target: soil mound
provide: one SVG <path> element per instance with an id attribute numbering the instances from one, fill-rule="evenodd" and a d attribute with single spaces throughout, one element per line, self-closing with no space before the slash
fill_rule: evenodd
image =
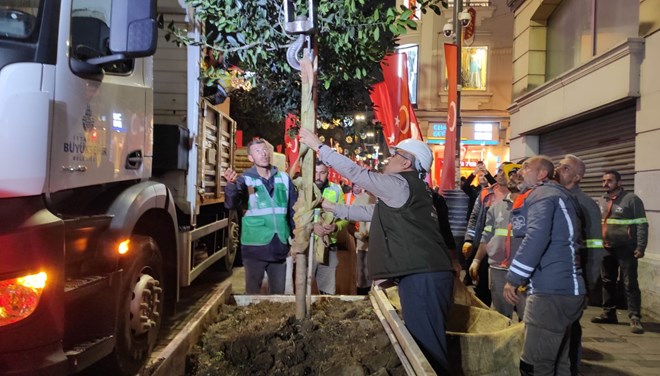
<path id="1" fill-rule="evenodd" d="M 348 375 L 352 376 L 369 375 L 405 375 L 406 373 L 373 309 L 369 300 L 347 302 L 330 298 L 320 300 L 312 305 L 312 319 L 299 321 L 295 319 L 295 305 L 291 303 L 281 303 L 265 302 L 241 307 L 233 305 L 223 305 L 217 322 L 210 327 L 188 357 L 188 375 Z"/>

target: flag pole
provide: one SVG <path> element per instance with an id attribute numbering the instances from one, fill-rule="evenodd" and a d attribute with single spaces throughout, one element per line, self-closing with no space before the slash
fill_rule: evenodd
<path id="1" fill-rule="evenodd" d="M 462 10 L 463 0 L 454 0 L 454 9 L 453 22 L 455 43 L 457 47 L 457 56 L 456 67 L 457 71 L 456 114 L 456 139 L 455 162 L 455 185 L 457 190 L 461 188 L 460 178 L 461 132 L 462 125 L 461 106 L 461 96 L 463 80 L 461 62 L 462 64 L 462 26 L 458 16 Z"/>

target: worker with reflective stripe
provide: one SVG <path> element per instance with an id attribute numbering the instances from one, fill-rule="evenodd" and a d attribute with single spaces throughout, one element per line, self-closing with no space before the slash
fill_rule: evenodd
<path id="1" fill-rule="evenodd" d="M 570 373 L 567 342 L 570 337 L 571 326 L 582 314 L 586 290 L 578 258 L 581 225 L 578 214 L 579 206 L 568 190 L 551 179 L 554 173 L 554 164 L 548 157 L 536 156 L 525 161 L 521 170 L 524 181 L 523 193 L 516 198 L 511 214 L 512 234 L 516 237 L 522 237 L 522 242 L 509 268 L 503 293 L 506 300 L 512 304 L 518 303 L 520 286 L 527 286 L 527 300 L 524 313 L 525 333 L 520 363 L 521 375 L 565 375 Z"/>
<path id="2" fill-rule="evenodd" d="M 519 320 L 522 320 L 524 314 L 525 296 L 522 295 L 519 303 L 515 305 L 510 304 L 504 299 L 503 290 L 506 280 L 506 274 L 512 259 L 515 255 L 522 239 L 511 236 L 510 216 L 514 201 L 519 193 L 518 185 L 522 183 L 522 179 L 517 172 L 521 166 L 517 164 L 503 164 L 498 170 L 495 177 L 499 184 L 506 186 L 510 193 L 505 196 L 503 200 L 491 206 L 487 213 L 485 224 L 478 250 L 470 266 L 469 271 L 473 279 L 479 283 L 479 269 L 483 259 L 487 253 L 489 268 L 488 273 L 489 279 L 488 283 L 491 293 L 493 307 L 500 313 L 511 318 L 515 307 Z"/>
<path id="3" fill-rule="evenodd" d="M 475 203 L 469 218 L 464 243 L 462 246 L 462 252 L 468 264 L 466 266 L 468 274 L 474 256 L 473 243 L 475 249 L 479 247 L 480 241 L 484 226 L 488 209 L 493 205 L 501 201 L 509 192 L 506 186 L 506 177 L 503 178 L 504 183 L 500 184 L 496 178 L 494 184 L 486 188 L 481 189 L 481 193 Z M 478 274 L 482 280 L 481 284 L 477 283 L 475 287 L 475 294 L 482 302 L 488 306 L 491 304 L 491 293 L 485 280 L 488 278 L 489 269 L 485 264 L 481 266 Z M 510 164 L 510 162 L 504 162 L 502 165 Z"/>
<path id="4" fill-rule="evenodd" d="M 599 316 L 593 318 L 591 322 L 600 323 L 617 323 L 616 308 L 616 285 L 619 269 L 623 281 L 627 300 L 631 329 L 633 333 L 640 334 L 644 332 L 641 322 L 641 295 L 638 283 L 638 259 L 644 257 L 645 250 L 648 242 L 648 222 L 642 200 L 632 192 L 628 192 L 623 189 L 619 171 L 612 170 L 604 173 L 602 182 L 605 193 L 599 201 L 602 218 L 602 227 L 603 243 L 606 253 L 603 259 L 601 271 L 601 276 L 603 284 L 603 306 L 604 312 Z"/>
<path id="5" fill-rule="evenodd" d="M 269 292 L 273 294 L 284 294 L 286 267 L 285 261 L 289 251 L 289 240 L 294 226 L 293 217 L 293 205 L 297 199 L 298 194 L 288 175 L 271 165 L 272 147 L 265 140 L 257 138 L 248 143 L 248 158 L 254 165 L 239 176 L 232 168 L 227 168 L 223 174 L 227 182 L 225 189 L 225 208 L 236 209 L 247 203 L 247 210 L 242 217 L 241 236 L 241 253 L 246 277 L 246 293 L 251 294 L 260 294 L 265 272 L 267 274 Z"/>
<path id="6" fill-rule="evenodd" d="M 348 221 L 344 219 L 335 219 L 332 223 L 328 224 L 314 223 L 314 232 L 317 236 L 317 241 L 321 241 L 321 237 L 328 235 L 328 243 L 326 249 L 328 258 L 326 263 L 318 263 L 314 258 L 313 267 L 313 274 L 315 277 L 320 294 L 327 295 L 334 295 L 336 292 L 336 270 L 339 263 L 337 253 L 337 239 L 338 233 L 348 225 Z M 336 204 L 344 204 L 344 193 L 339 185 L 328 181 L 328 167 L 319 160 L 317 160 L 315 170 L 315 183 L 322 192 L 323 199 Z"/>
<path id="7" fill-rule="evenodd" d="M 569 154 L 562 158 L 555 170 L 557 180 L 560 184 L 570 191 L 577 201 L 581 210 L 582 229 L 583 239 L 580 255 L 581 266 L 583 271 L 588 293 L 591 299 L 596 297 L 600 299 L 600 294 L 595 292 L 600 276 L 600 269 L 605 252 L 602 245 L 601 224 L 601 217 L 600 210 L 596 202 L 582 191 L 579 185 L 586 171 L 586 167 L 583 161 L 577 156 Z M 578 318 L 572 327 L 569 354 L 571 366 L 571 375 L 578 375 L 581 351 L 582 328 Z"/>

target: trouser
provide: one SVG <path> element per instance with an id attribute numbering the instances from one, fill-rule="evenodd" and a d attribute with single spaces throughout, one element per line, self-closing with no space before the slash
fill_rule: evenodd
<path id="1" fill-rule="evenodd" d="M 451 270 L 444 272 L 438 272 L 413 274 L 399 278 L 398 288 L 404 321 L 407 329 L 429 361 L 438 375 L 449 375 L 449 366 L 447 356 L 447 342 L 445 334 L 447 315 L 452 298 L 454 274 Z"/>
<path id="2" fill-rule="evenodd" d="M 616 286 L 619 269 L 620 270 L 628 305 L 629 318 L 633 319 L 641 319 L 641 295 L 638 283 L 638 259 L 634 257 L 635 246 L 630 246 L 626 247 L 620 247 L 606 248 L 606 252 L 602 262 L 601 275 L 603 286 L 603 308 L 606 313 L 614 316 L 616 312 Z"/>
<path id="3" fill-rule="evenodd" d="M 584 295 L 575 296 L 555 295 L 544 295 L 534 294 L 528 296 L 524 315 L 525 331 L 525 336 L 520 366 L 521 375 L 548 375 L 557 376 L 570 375 L 570 369 L 568 354 L 571 327 L 578 319 L 582 313 L 584 305 Z"/>
<path id="4" fill-rule="evenodd" d="M 569 347 L 569 353 L 570 371 L 572 376 L 576 376 L 578 375 L 580 360 L 581 362 L 582 350 L 581 342 L 582 334 L 582 328 L 580 323 L 581 313 L 580 318 L 573 323 L 571 327 L 571 331 Z"/>
<path id="5" fill-rule="evenodd" d="M 313 274 L 315 277 L 319 293 L 325 295 L 334 295 L 336 292 L 336 270 L 338 265 L 337 246 L 335 245 L 329 245 L 329 253 L 328 264 L 317 263 L 315 257 L 313 261 Z"/>
<path id="6" fill-rule="evenodd" d="M 356 267 L 357 269 L 357 279 L 356 284 L 358 288 L 370 288 L 371 284 L 371 280 L 368 276 L 367 261 L 367 251 L 363 250 L 358 250 L 357 253 Z"/>
<path id="7" fill-rule="evenodd" d="M 492 301 L 491 292 L 488 281 L 489 279 L 489 266 L 487 262 L 482 262 L 479 266 L 478 272 L 479 280 L 476 284 L 474 291 L 477 298 L 481 300 L 486 306 L 490 307 Z"/>
<path id="8" fill-rule="evenodd" d="M 489 270 L 489 282 L 494 310 L 511 319 L 514 307 L 515 307 L 519 321 L 522 321 L 524 315 L 526 299 L 526 294 L 518 294 L 519 299 L 519 303 L 514 306 L 509 303 L 504 299 L 503 294 L 504 285 L 507 283 L 506 276 L 509 270 L 490 267 Z"/>
<path id="9" fill-rule="evenodd" d="M 280 262 L 273 262 L 249 259 L 244 259 L 243 264 L 245 272 L 246 290 L 246 294 L 260 294 L 265 271 L 268 277 L 268 289 L 270 294 L 283 294 L 285 289 L 286 269 L 286 263 L 284 260 Z"/>

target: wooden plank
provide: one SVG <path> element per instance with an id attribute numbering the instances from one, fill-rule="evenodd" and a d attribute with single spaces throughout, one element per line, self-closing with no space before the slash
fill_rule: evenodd
<path id="1" fill-rule="evenodd" d="M 232 284 L 228 281 L 222 283 L 210 293 L 210 298 L 169 343 L 161 351 L 154 351 L 151 356 L 146 366 L 147 374 L 154 376 L 177 375 L 181 375 L 185 374 L 185 366 L 186 356 L 197 342 L 208 326 L 216 321 L 220 310 L 218 308 L 228 300 L 231 295 Z"/>
<path id="2" fill-rule="evenodd" d="M 372 304 L 373 308 L 391 343 L 405 370 L 407 374 L 411 376 L 415 376 L 416 374 L 411 364 L 405 354 L 402 347 L 392 329 L 388 323 L 379 306 L 374 295 L 370 293 L 370 300 Z"/>
<path id="3" fill-rule="evenodd" d="M 295 303 L 295 295 L 232 295 L 236 302 L 237 306 L 245 306 L 251 304 L 256 304 L 265 301 L 279 303 Z M 333 300 L 337 299 L 343 301 L 358 301 L 367 299 L 363 296 L 345 295 L 312 295 L 312 302 L 316 302 L 320 300 Z"/>
<path id="4" fill-rule="evenodd" d="M 378 287 L 374 287 L 372 293 L 382 312 L 395 335 L 401 344 L 404 351 L 414 370 L 416 375 L 437 375 L 406 328 L 403 322 L 399 317 L 398 314 L 387 298 L 382 289 Z"/>

